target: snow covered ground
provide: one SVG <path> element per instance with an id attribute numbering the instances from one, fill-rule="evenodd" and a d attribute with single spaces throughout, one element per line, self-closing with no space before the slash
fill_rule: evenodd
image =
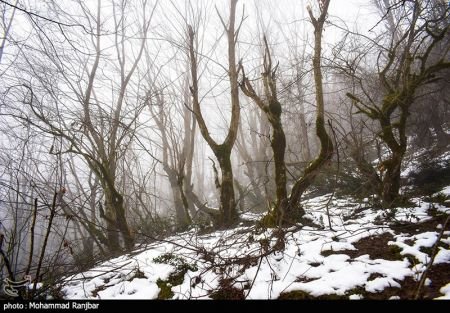
<path id="1" fill-rule="evenodd" d="M 324 225 L 321 229 L 306 227 L 301 229 L 294 227 L 284 232 L 282 241 L 278 230 L 259 230 L 254 226 L 241 226 L 235 229 L 200 235 L 194 230 L 168 238 L 163 242 L 151 244 L 130 254 L 113 259 L 87 271 L 67 278 L 62 290 L 67 299 L 154 299 L 158 297 L 178 299 L 200 299 L 221 298 L 220 288 L 223 293 L 235 292 L 245 299 L 274 299 L 294 292 L 306 294 L 311 297 L 330 295 L 342 296 L 349 299 L 363 299 L 370 293 L 379 293 L 388 287 L 400 290 L 402 281 L 408 278 L 418 283 L 430 259 L 431 252 L 442 229 L 442 225 L 436 225 L 435 229 L 416 233 L 399 231 L 382 222 L 385 212 L 372 209 L 368 199 L 361 204 L 351 199 L 333 199 L 329 204 L 331 223 L 333 230 L 329 229 L 326 208 L 330 195 L 325 195 L 305 201 L 304 206 L 310 217 L 317 225 Z M 450 208 L 437 204 L 430 204 L 422 198 L 412 199 L 416 206 L 409 208 L 399 208 L 393 212 L 394 221 L 419 223 L 431 221 L 436 214 L 450 213 Z M 385 250 L 389 258 L 372 257 L 371 248 L 359 251 L 357 247 L 361 239 L 376 239 L 381 235 L 388 240 Z M 443 232 L 434 262 L 435 265 L 450 263 L 450 232 L 447 227 Z M 450 299 L 450 280 L 440 290 L 439 299 Z M 246 220 L 253 220 L 258 217 L 247 213 Z M 450 187 L 446 187 L 442 193 L 450 196 Z M 373 246 L 373 252 L 381 253 L 380 248 Z M 427 279 L 425 285 L 433 284 L 433 280 Z M 395 294 L 391 299 L 399 299 Z"/>

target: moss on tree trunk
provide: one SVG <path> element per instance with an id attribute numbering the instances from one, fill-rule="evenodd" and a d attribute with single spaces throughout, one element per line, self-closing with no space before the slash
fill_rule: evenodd
<path id="1" fill-rule="evenodd" d="M 124 241 L 125 247 L 128 250 L 132 249 L 134 244 L 134 238 L 129 228 L 125 215 L 125 210 L 123 200 L 123 196 L 116 191 L 105 187 L 105 202 L 106 210 L 103 217 L 106 221 L 107 225 L 108 249 L 113 253 L 117 252 L 121 250 L 120 245 L 119 234 L 121 235 Z"/>
<path id="2" fill-rule="evenodd" d="M 231 154 L 231 149 L 222 145 L 217 147 L 213 151 L 215 155 L 218 160 L 221 172 L 220 193 L 220 212 L 221 212 L 218 223 L 219 223 L 218 227 L 229 227 L 233 225 L 237 220 L 238 216 L 236 208 L 235 196 L 233 182 L 233 174 L 230 156 Z"/>
<path id="3" fill-rule="evenodd" d="M 310 16 L 314 29 L 315 42 L 314 46 L 313 69 L 315 84 L 315 95 L 317 107 L 316 124 L 316 134 L 320 141 L 320 150 L 319 154 L 315 160 L 309 164 L 301 178 L 297 180 L 291 192 L 291 195 L 285 209 L 284 218 L 288 221 L 295 221 L 299 219 L 303 216 L 304 212 L 300 205 L 301 197 L 308 187 L 312 184 L 322 168 L 327 162 L 331 160 L 334 152 L 334 148 L 333 143 L 325 128 L 325 117 L 324 98 L 321 63 L 322 37 L 323 28 L 330 0 L 324 0 L 320 16 L 316 19 L 313 14 L 310 7 L 308 7 L 308 12 Z"/>

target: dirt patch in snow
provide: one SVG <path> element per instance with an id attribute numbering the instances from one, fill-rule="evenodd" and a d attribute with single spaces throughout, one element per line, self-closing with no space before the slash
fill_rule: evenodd
<path id="1" fill-rule="evenodd" d="M 389 241 L 393 241 L 394 237 L 390 233 L 385 233 L 378 236 L 374 236 L 363 238 L 357 242 L 352 244 L 355 246 L 356 250 L 344 250 L 336 251 L 328 250 L 321 253 L 324 256 L 328 256 L 334 254 L 346 254 L 352 258 L 356 258 L 363 255 L 369 255 L 373 259 L 399 260 L 398 252 L 392 250 L 388 244 Z"/>
<path id="2" fill-rule="evenodd" d="M 397 233 L 405 233 L 413 235 L 425 232 L 432 231 L 437 231 L 436 225 L 444 223 L 447 216 L 446 214 L 441 214 L 421 223 L 402 223 L 392 225 L 389 227 Z M 447 228 L 450 230 L 450 224 Z"/>

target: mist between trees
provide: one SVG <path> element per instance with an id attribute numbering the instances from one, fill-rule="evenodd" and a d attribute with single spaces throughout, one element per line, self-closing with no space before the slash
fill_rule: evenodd
<path id="1" fill-rule="evenodd" d="M 330 192 L 373 198 L 380 210 L 388 210 L 405 200 L 399 193 L 403 183 L 401 172 L 405 159 L 419 149 L 432 147 L 436 153 L 449 149 L 449 5 L 443 0 L 398 1 L 394 0 L 367 0 L 359 7 L 353 7 L 355 20 L 372 21 L 370 26 L 342 19 L 336 12 L 343 1 L 253 1 L 168 1 L 142 0 L 50 1 L 39 3 L 23 0 L 0 1 L 2 34 L 0 50 L 0 212 L 1 286 L 4 278 L 19 280 L 30 274 L 34 283 L 30 297 L 39 297 L 38 281 L 51 285 L 63 274 L 80 271 L 103 259 L 129 251 L 135 247 L 193 227 L 203 231 L 235 227 L 244 212 L 264 213 L 260 227 L 289 227 L 298 223 L 310 225 L 300 201 L 310 195 Z M 357 16 L 362 7 L 370 16 Z"/>

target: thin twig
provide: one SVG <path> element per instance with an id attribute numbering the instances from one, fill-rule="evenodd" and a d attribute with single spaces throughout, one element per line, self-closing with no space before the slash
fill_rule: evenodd
<path id="1" fill-rule="evenodd" d="M 13 273 L 9 259 L 5 253 L 4 252 L 2 248 L 3 243 L 4 239 L 4 235 L 2 234 L 0 234 L 0 254 L 2 257 L 4 261 L 4 263 L 7 269 L 10 280 L 15 281 L 14 273 Z"/>
<path id="2" fill-rule="evenodd" d="M 32 298 L 35 293 L 37 286 L 37 285 L 39 278 L 40 272 L 45 254 L 46 249 L 48 240 L 51 230 L 53 219 L 55 215 L 56 209 L 56 202 L 58 194 L 58 193 L 59 192 L 55 191 L 52 202 L 51 210 L 47 230 L 41 250 L 41 253 L 38 264 L 34 283 L 31 295 L 32 296 Z"/>
<path id="3" fill-rule="evenodd" d="M 441 239 L 445 231 L 447 225 L 450 219 L 450 215 L 448 215 L 446 220 L 435 243 L 431 254 L 431 258 L 426 268 L 422 274 L 421 279 L 417 288 L 416 293 L 414 298 L 415 300 L 419 299 L 421 292 L 422 289 L 425 283 L 426 278 L 429 271 L 434 262 L 434 260 L 437 254 L 438 250 L 438 246 Z"/>
<path id="4" fill-rule="evenodd" d="M 32 263 L 34 248 L 35 228 L 36 221 L 37 215 L 38 202 L 38 198 L 35 198 L 34 202 L 33 213 L 32 223 L 30 229 L 30 251 L 28 260 L 28 264 L 25 273 L 25 275 L 29 275 Z"/>

